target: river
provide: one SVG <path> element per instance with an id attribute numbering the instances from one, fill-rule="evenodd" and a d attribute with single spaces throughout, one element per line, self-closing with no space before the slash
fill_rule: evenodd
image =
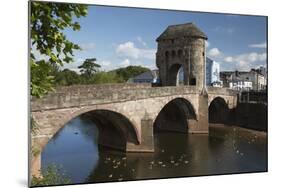
<path id="1" fill-rule="evenodd" d="M 165 132 L 155 134 L 154 142 L 155 146 L 155 153 L 126 153 L 105 149 L 99 148 L 97 143 L 98 131 L 97 127 L 89 120 L 79 117 L 72 120 L 53 137 L 46 146 L 42 154 L 42 169 L 46 168 L 49 164 L 55 164 L 60 166 L 67 177 L 71 179 L 72 183 L 86 183 L 133 180 L 162 178 L 175 177 L 182 177 L 219 174 L 226 174 L 252 172 L 260 172 L 267 171 L 267 134 L 265 133 L 232 126 L 216 125 L 210 125 L 209 134 L 188 134 Z"/>

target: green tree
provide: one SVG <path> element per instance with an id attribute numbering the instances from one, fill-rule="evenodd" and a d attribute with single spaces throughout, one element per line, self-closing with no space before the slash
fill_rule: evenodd
<path id="1" fill-rule="evenodd" d="M 51 75 L 51 74 L 53 70 L 50 64 L 47 63 L 43 60 L 39 61 L 35 62 L 37 63 L 32 62 L 31 65 L 31 95 L 39 97 L 48 92 L 48 91 L 53 89 L 54 80 L 54 76 Z"/>
<path id="2" fill-rule="evenodd" d="M 63 69 L 65 70 L 56 73 L 55 80 L 56 85 L 60 85 L 67 86 L 76 84 L 80 84 L 81 80 L 79 75 L 74 71 L 67 69 Z"/>
<path id="3" fill-rule="evenodd" d="M 78 45 L 68 40 L 63 32 L 64 29 L 69 28 L 73 29 L 75 31 L 80 29 L 80 24 L 72 19 L 75 17 L 79 18 L 87 15 L 87 6 L 85 5 L 47 2 L 31 2 L 30 28 L 31 30 L 31 52 L 30 56 L 31 78 L 31 95 L 40 97 L 53 89 L 54 79 L 51 75 L 52 69 L 51 65 L 53 64 L 62 66 L 64 62 L 68 63 L 73 61 L 73 51 L 81 49 Z M 35 52 L 39 52 L 39 57 L 35 57 Z"/>
<path id="4" fill-rule="evenodd" d="M 89 78 L 95 73 L 96 73 L 101 66 L 99 64 L 95 63 L 96 59 L 94 58 L 89 58 L 91 59 L 86 59 L 83 63 L 82 65 L 78 66 L 78 67 L 80 70 L 81 74 L 87 78 Z"/>
<path id="5" fill-rule="evenodd" d="M 97 73 L 93 76 L 92 83 L 97 84 L 114 83 L 120 83 L 124 82 L 123 78 L 119 76 L 114 72 L 99 72 Z"/>
<path id="6" fill-rule="evenodd" d="M 147 67 L 137 66 L 128 66 L 128 67 L 116 69 L 117 70 L 113 70 L 113 72 L 117 72 L 115 73 L 120 77 L 125 81 L 126 81 L 130 78 L 134 77 L 145 72 L 149 71 L 151 69 L 145 68 Z"/>

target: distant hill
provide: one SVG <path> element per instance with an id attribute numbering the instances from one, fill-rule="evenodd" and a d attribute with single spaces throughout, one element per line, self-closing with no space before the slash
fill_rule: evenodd
<path id="1" fill-rule="evenodd" d="M 126 81 L 130 78 L 134 77 L 148 71 L 149 71 L 151 70 L 145 67 L 139 66 L 127 66 L 129 67 L 114 69 L 116 70 L 108 71 L 114 73 L 115 73 L 125 81 Z"/>

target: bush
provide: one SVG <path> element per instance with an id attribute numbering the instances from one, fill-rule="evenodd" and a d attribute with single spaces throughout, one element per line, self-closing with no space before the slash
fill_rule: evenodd
<path id="1" fill-rule="evenodd" d="M 44 177 L 37 177 L 33 176 L 32 179 L 31 185 L 33 186 L 37 186 L 54 185 L 67 184 L 71 184 L 71 182 L 70 178 L 66 177 L 64 173 L 62 172 L 62 168 L 59 168 L 57 165 L 53 164 L 51 165 L 50 165 L 45 169 L 42 170 L 42 176 Z"/>

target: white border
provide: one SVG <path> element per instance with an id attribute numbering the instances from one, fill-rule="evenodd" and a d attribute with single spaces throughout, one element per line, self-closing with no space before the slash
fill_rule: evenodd
<path id="1" fill-rule="evenodd" d="M 270 184 L 280 184 L 278 180 L 281 176 L 280 167 L 280 162 L 281 158 L 280 153 L 280 121 L 278 117 L 280 117 L 280 76 L 281 64 L 279 55 L 281 50 L 280 45 L 280 14 L 279 5 L 277 0 L 175 0 L 171 1 L 155 0 L 135 0 L 131 1 L 125 0 L 67 0 L 67 2 L 75 2 L 95 4 L 153 8 L 215 12 L 263 15 L 269 16 L 269 123 L 269 173 L 248 174 L 184 178 L 160 180 L 140 181 L 121 183 L 113 183 L 78 185 L 75 187 L 109 187 L 113 186 L 116 188 L 156 186 L 167 187 L 249 187 L 266 187 Z M 1 118 L 1 160 L 1 174 L 0 187 L 12 187 L 14 188 L 27 186 L 27 124 L 28 117 L 27 108 L 28 101 L 27 88 L 27 38 L 28 34 L 27 9 L 28 5 L 27 0 L 6 0 L 1 3 L 1 31 L 0 35 L 1 49 L 0 53 L 1 79 Z"/>

